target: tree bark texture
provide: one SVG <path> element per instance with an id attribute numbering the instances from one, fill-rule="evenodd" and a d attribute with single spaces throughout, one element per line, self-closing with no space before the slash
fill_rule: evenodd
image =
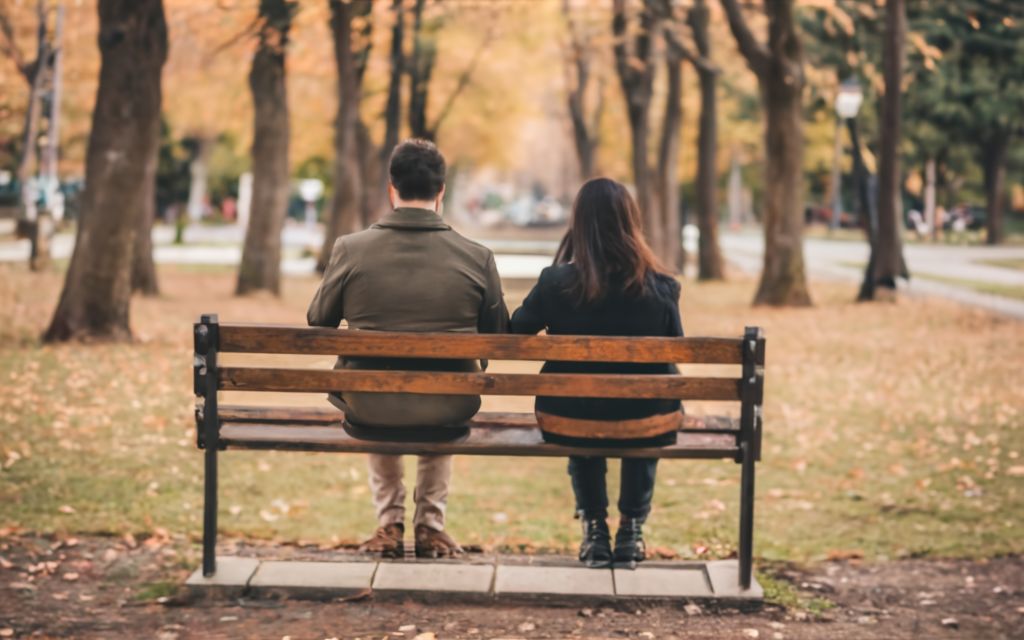
<path id="1" fill-rule="evenodd" d="M 200 135 L 192 138 L 193 151 L 189 167 L 190 180 L 188 200 L 186 208 L 190 220 L 198 222 L 206 212 L 209 174 L 209 163 L 214 141 L 208 135 Z"/>
<path id="2" fill-rule="evenodd" d="M 290 188 L 288 159 L 290 131 L 285 76 L 286 72 L 286 48 L 295 4 L 285 0 L 261 0 L 259 43 L 249 74 L 249 83 L 254 105 L 254 132 L 252 152 L 253 189 L 250 218 L 246 232 L 236 290 L 238 296 L 261 290 L 266 290 L 276 295 L 280 293 L 281 234 L 286 213 Z"/>
<path id="3" fill-rule="evenodd" d="M 587 117 L 586 97 L 591 78 L 591 54 L 589 42 L 576 23 L 568 0 L 563 0 L 562 11 L 566 21 L 569 34 L 568 58 L 565 63 L 565 70 L 567 93 L 567 104 L 573 131 L 573 141 L 579 165 L 580 178 L 585 181 L 596 176 L 596 153 L 599 142 L 599 128 L 603 102 L 603 95 L 598 94 L 598 104 L 591 119 Z"/>
<path id="4" fill-rule="evenodd" d="M 718 239 L 717 156 L 717 75 L 715 71 L 696 64 L 701 93 L 701 108 L 699 120 L 697 177 L 696 182 L 696 200 L 699 234 L 698 276 L 699 280 L 720 280 L 724 278 L 724 268 Z M 689 21 L 698 53 L 702 58 L 711 59 L 711 46 L 708 32 L 709 12 L 704 0 L 698 0 L 689 13 Z"/>
<path id="5" fill-rule="evenodd" d="M 649 119 L 649 108 L 652 94 L 654 73 L 652 35 L 659 31 L 660 19 L 653 0 L 645 0 L 640 11 L 639 24 L 635 34 L 629 33 L 630 20 L 627 14 L 626 0 L 614 0 L 612 28 L 614 40 L 613 48 L 616 68 L 624 96 L 631 137 L 631 162 L 635 192 L 644 223 L 644 235 L 651 247 L 663 258 L 660 248 L 664 246 L 659 214 L 654 205 L 648 155 Z"/>
<path id="6" fill-rule="evenodd" d="M 1006 167 L 1007 157 L 1010 146 L 1010 135 L 998 135 L 993 137 L 983 150 L 983 163 L 987 216 L 987 244 L 994 245 L 1002 243 L 1004 239 L 1004 214 L 1006 198 Z"/>
<path id="7" fill-rule="evenodd" d="M 924 217 L 929 227 L 932 240 L 937 240 L 939 236 L 939 230 L 941 223 L 938 219 L 936 201 L 936 193 L 937 163 L 935 157 L 931 156 L 926 160 L 925 167 L 924 204 Z"/>
<path id="8" fill-rule="evenodd" d="M 156 198 L 155 194 L 158 153 L 158 149 L 149 160 L 144 176 L 142 203 L 137 220 L 138 224 L 132 257 L 131 290 L 146 296 L 159 296 L 159 288 L 153 253 L 152 234 L 152 228 L 156 214 Z"/>
<path id="9" fill-rule="evenodd" d="M 435 34 L 440 24 L 436 21 L 424 22 L 423 14 L 426 0 L 416 0 L 414 11 L 413 48 L 409 69 L 410 92 L 408 118 L 409 126 L 412 137 L 434 141 L 436 132 L 429 127 L 427 119 L 427 106 L 430 82 L 436 60 L 437 46 Z"/>
<path id="10" fill-rule="evenodd" d="M 765 5 L 769 21 L 767 46 L 757 40 L 750 30 L 737 0 L 721 0 L 732 31 L 747 62 L 758 78 L 765 115 L 765 185 L 763 221 L 765 232 L 764 266 L 754 303 L 778 306 L 809 306 L 811 302 L 807 284 L 803 251 L 803 151 L 804 147 L 802 93 L 805 82 L 803 67 L 803 52 L 797 31 L 794 0 L 766 0 Z"/>
<path id="11" fill-rule="evenodd" d="M 901 88 L 906 18 L 904 0 L 887 0 L 883 58 L 885 93 L 882 104 L 879 160 L 878 229 L 876 240 L 872 248 L 873 258 L 869 261 L 873 286 L 868 294 L 874 299 L 878 297 L 879 288 L 888 289 L 890 298 L 896 287 L 896 278 L 903 272 L 902 243 L 901 237 L 903 224 L 900 191 L 900 167 L 899 146 L 901 139 Z"/>
<path id="12" fill-rule="evenodd" d="M 38 151 L 37 144 L 42 106 L 41 97 L 49 64 L 50 48 L 47 39 L 46 8 L 43 0 L 37 0 L 37 49 L 35 63 L 18 65 L 27 82 L 29 91 L 22 134 L 22 148 L 15 171 L 15 175 L 21 190 L 21 218 L 33 222 L 36 217 L 36 208 L 32 190 L 27 187 L 37 163 Z"/>
<path id="13" fill-rule="evenodd" d="M 44 338 L 47 342 L 75 339 L 125 340 L 131 337 L 129 318 L 133 245 L 146 190 L 146 170 L 158 149 L 161 101 L 161 70 L 167 55 L 167 31 L 162 0 L 100 0 L 98 7 L 101 67 L 86 160 L 86 182 L 82 213 L 73 254 L 57 309 Z"/>
<path id="14" fill-rule="evenodd" d="M 385 131 L 383 143 L 379 151 L 377 202 L 375 217 L 381 217 L 390 207 L 385 195 L 389 181 L 388 167 L 391 154 L 399 141 L 402 111 L 402 84 L 406 71 L 406 57 L 404 52 L 405 14 L 405 0 L 393 0 L 392 10 L 394 14 L 390 55 L 391 75 L 388 88 L 388 96 L 385 108 Z"/>
<path id="15" fill-rule="evenodd" d="M 330 23 L 334 44 L 335 60 L 338 77 L 338 110 L 335 124 L 333 190 L 329 203 L 324 239 L 317 265 L 318 272 L 325 270 L 337 237 L 360 230 L 363 222 L 363 186 L 368 183 L 364 180 L 362 160 L 359 156 L 360 105 L 362 96 L 362 79 L 369 50 L 370 14 L 373 6 L 371 0 L 356 0 L 349 2 L 330 0 L 331 17 Z"/>
<path id="16" fill-rule="evenodd" d="M 665 63 L 668 83 L 659 149 L 657 173 L 657 205 L 659 217 L 658 226 L 662 231 L 660 248 L 660 255 L 666 267 L 679 273 L 683 272 L 684 260 L 681 231 L 681 215 L 679 203 L 678 165 L 680 132 L 682 119 L 682 59 L 669 51 Z"/>

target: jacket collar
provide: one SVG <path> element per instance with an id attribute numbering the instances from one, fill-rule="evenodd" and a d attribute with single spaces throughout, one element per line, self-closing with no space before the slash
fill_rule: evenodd
<path id="1" fill-rule="evenodd" d="M 374 224 L 372 228 L 390 228 L 412 230 L 448 230 L 452 228 L 442 220 L 441 216 L 431 210 L 411 207 L 404 207 L 396 209 L 382 217 L 378 222 Z"/>

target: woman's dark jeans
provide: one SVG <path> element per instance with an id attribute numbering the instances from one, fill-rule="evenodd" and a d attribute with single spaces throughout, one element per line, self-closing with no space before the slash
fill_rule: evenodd
<path id="1" fill-rule="evenodd" d="M 574 456 L 569 459 L 568 471 L 571 478 L 576 501 L 576 508 L 586 519 L 606 519 L 608 514 L 608 498 L 605 478 L 607 470 L 606 458 L 600 457 L 582 457 Z M 620 514 L 624 517 L 644 520 L 650 512 L 656 476 L 657 459 L 623 458 L 621 468 L 620 491 L 618 506 Z"/>

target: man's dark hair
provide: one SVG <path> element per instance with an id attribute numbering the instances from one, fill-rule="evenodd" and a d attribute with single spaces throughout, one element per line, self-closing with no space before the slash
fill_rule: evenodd
<path id="1" fill-rule="evenodd" d="M 403 200 L 434 200 L 445 185 L 446 161 L 433 142 L 421 139 L 409 139 L 396 146 L 390 157 L 389 172 L 391 182 Z"/>

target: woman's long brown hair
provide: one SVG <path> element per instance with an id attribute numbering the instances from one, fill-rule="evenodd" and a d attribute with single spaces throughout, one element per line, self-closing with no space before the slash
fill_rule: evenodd
<path id="1" fill-rule="evenodd" d="M 644 239 L 639 208 L 627 189 L 618 182 L 605 178 L 588 180 L 580 189 L 573 204 L 570 227 L 559 247 L 554 260 L 555 264 L 574 263 L 578 274 L 572 288 L 581 303 L 597 301 L 604 297 L 613 278 L 622 284 L 629 294 L 642 294 L 649 285 L 650 277 L 656 273 L 665 271 Z"/>

